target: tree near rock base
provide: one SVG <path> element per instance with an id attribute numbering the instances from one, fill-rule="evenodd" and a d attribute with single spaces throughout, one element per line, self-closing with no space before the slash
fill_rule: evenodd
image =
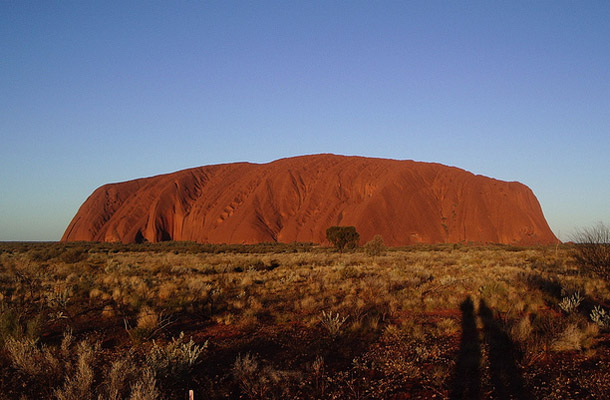
<path id="1" fill-rule="evenodd" d="M 326 231 L 326 237 L 329 242 L 336 248 L 340 251 L 342 251 L 346 248 L 350 248 L 349 249 L 357 247 L 360 236 L 357 232 L 355 226 L 330 226 Z"/>

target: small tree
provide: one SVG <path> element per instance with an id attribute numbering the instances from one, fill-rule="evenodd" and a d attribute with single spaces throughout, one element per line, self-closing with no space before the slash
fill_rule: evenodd
<path id="1" fill-rule="evenodd" d="M 360 236 L 357 232 L 355 226 L 330 226 L 326 231 L 326 237 L 328 241 L 334 245 L 334 247 L 341 251 L 346 248 L 354 248 L 357 246 Z"/>
<path id="2" fill-rule="evenodd" d="M 575 245 L 573 254 L 576 261 L 584 271 L 592 273 L 605 280 L 610 282 L 610 228 L 602 223 L 589 228 L 582 229 L 575 234 L 573 238 Z"/>
<path id="3" fill-rule="evenodd" d="M 372 239 L 363 246 L 366 254 L 370 256 L 378 256 L 382 255 L 386 252 L 387 248 L 385 244 L 381 235 L 375 235 Z"/>

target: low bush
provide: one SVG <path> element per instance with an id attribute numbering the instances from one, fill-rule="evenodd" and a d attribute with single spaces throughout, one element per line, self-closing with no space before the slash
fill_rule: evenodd
<path id="1" fill-rule="evenodd" d="M 603 308 L 599 306 L 595 306 L 590 314 L 590 319 L 595 323 L 602 329 L 610 329 L 610 315 Z"/>
<path id="2" fill-rule="evenodd" d="M 355 226 L 330 226 L 326 231 L 326 238 L 337 250 L 342 251 L 346 248 L 351 249 L 357 247 L 360 236 L 357 232 Z"/>
<path id="3" fill-rule="evenodd" d="M 375 235 L 372 239 L 363 246 L 363 248 L 366 254 L 373 257 L 384 255 L 387 250 L 386 246 L 381 235 Z"/>
<path id="4" fill-rule="evenodd" d="M 568 314 L 570 314 L 576 311 L 583 300 L 580 296 L 580 292 L 576 292 L 571 296 L 565 296 L 559 304 L 559 306 L 562 310 Z"/>
<path id="5" fill-rule="evenodd" d="M 575 259 L 583 271 L 591 273 L 609 282 L 610 282 L 610 227 L 600 222 L 598 225 L 588 228 L 581 229 L 573 238 L 575 245 L 573 249 L 573 254 Z"/>
<path id="6" fill-rule="evenodd" d="M 342 328 L 348 317 L 341 317 L 339 313 L 334 313 L 334 316 L 332 312 L 327 313 L 323 310 L 320 319 L 320 323 L 329 334 L 333 338 L 337 337 L 342 331 Z"/>
<path id="7" fill-rule="evenodd" d="M 76 248 L 72 249 L 68 249 L 59 256 L 60 260 L 66 263 L 71 264 L 86 260 L 89 255 L 84 249 L 80 248 Z"/>
<path id="8" fill-rule="evenodd" d="M 146 358 L 146 363 L 149 366 L 155 377 L 170 378 L 180 378 L 194 366 L 203 350 L 207 347 L 207 341 L 202 345 L 195 344 L 191 338 L 187 343 L 184 339 L 184 333 L 180 333 L 179 338 L 174 338 L 164 346 L 153 341 L 153 346 L 150 350 Z"/>

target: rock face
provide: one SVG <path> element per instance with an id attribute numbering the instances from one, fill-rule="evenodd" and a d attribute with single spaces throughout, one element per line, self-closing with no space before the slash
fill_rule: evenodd
<path id="1" fill-rule="evenodd" d="M 323 154 L 282 159 L 266 164 L 238 163 L 206 166 L 153 177 L 106 185 L 99 188 L 85 201 L 63 235 L 62 241 L 136 242 L 173 240 L 206 243 L 311 242 L 326 243 L 325 231 L 331 225 L 354 225 L 364 243 L 379 233 L 388 245 L 474 241 L 524 245 L 557 243 L 544 217 L 540 205 L 531 190 L 521 183 L 500 181 L 439 164 Z"/>

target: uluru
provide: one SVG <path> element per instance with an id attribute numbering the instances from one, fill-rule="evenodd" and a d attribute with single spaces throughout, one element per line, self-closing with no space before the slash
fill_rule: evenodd
<path id="1" fill-rule="evenodd" d="M 310 242 L 324 244 L 326 228 L 335 225 L 355 225 L 363 244 L 379 233 L 387 244 L 394 246 L 422 243 L 450 243 L 467 242 L 529 245 L 556 243 L 557 239 L 548 226 L 539 203 L 532 191 L 522 183 L 501 181 L 442 164 L 400 160 L 319 154 L 281 159 L 266 164 L 236 163 L 204 166 L 152 177 L 104 185 L 94 191 L 82 205 L 64 233 L 61 241 L 138 242 L 156 242 L 169 240 L 208 243 Z"/>

